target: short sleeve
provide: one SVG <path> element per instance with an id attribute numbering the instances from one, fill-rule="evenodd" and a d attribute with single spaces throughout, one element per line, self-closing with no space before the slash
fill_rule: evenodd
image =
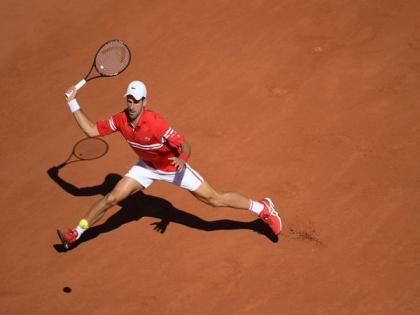
<path id="1" fill-rule="evenodd" d="M 163 136 L 164 141 L 168 142 L 170 146 L 171 146 L 177 149 L 179 153 L 180 151 L 181 153 L 181 149 L 183 142 L 184 144 L 184 137 L 180 134 L 171 128 L 167 131 L 169 132 Z"/>
<path id="2" fill-rule="evenodd" d="M 156 137 L 163 143 L 167 142 L 169 145 L 175 148 L 179 151 L 181 150 L 181 147 L 184 142 L 184 137 L 178 133 L 172 128 L 169 125 L 162 117 L 156 114 L 155 119 L 155 126 L 154 126 Z"/>
<path id="3" fill-rule="evenodd" d="M 101 120 L 97 122 L 97 128 L 100 136 L 105 136 L 110 134 L 119 130 L 118 118 L 118 114 L 112 116 L 107 120 Z"/>

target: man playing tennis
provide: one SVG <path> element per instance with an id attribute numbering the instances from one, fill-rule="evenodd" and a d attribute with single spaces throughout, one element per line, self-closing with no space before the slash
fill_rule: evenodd
<path id="1" fill-rule="evenodd" d="M 256 215 L 269 226 L 275 235 L 279 235 L 282 229 L 282 223 L 271 199 L 265 198 L 260 201 L 255 201 L 245 197 L 236 192 L 218 192 L 207 182 L 187 163 L 191 152 L 191 147 L 184 137 L 171 128 L 165 120 L 158 114 L 146 108 L 147 102 L 147 93 L 146 86 L 140 81 L 134 81 L 129 84 L 125 95 L 126 101 L 126 108 L 108 119 L 99 121 L 95 124 L 83 113 L 76 99 L 77 89 L 73 86 L 66 92 L 69 107 L 82 131 L 90 137 L 103 136 L 119 131 L 134 151 L 139 157 L 139 162 L 130 169 L 126 175 L 122 178 L 111 192 L 93 204 L 75 229 L 66 228 L 57 230 L 60 238 L 65 247 L 69 248 L 88 228 L 96 224 L 104 215 L 107 210 L 134 193 L 149 187 L 155 180 L 166 181 L 190 191 L 198 199 L 213 207 L 227 207 L 248 210 Z"/>

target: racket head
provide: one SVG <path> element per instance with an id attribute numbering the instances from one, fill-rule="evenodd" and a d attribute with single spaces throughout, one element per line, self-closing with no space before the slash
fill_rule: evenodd
<path id="1" fill-rule="evenodd" d="M 89 138 L 85 138 L 79 141 L 74 145 L 73 150 L 73 155 L 80 160 L 92 160 L 97 159 L 103 156 L 108 152 L 109 148 L 108 144 L 102 139 L 98 137 L 91 137 Z"/>
<path id="2" fill-rule="evenodd" d="M 101 46 L 98 50 L 95 56 L 93 66 L 100 76 L 110 77 L 118 75 L 126 69 L 130 63 L 131 59 L 131 53 L 127 45 L 124 41 L 116 39 L 108 41 Z"/>

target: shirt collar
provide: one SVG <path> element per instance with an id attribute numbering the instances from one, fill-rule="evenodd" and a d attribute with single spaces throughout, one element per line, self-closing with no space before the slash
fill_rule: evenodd
<path id="1" fill-rule="evenodd" d="M 134 129 L 140 126 L 144 117 L 144 114 L 146 110 L 144 107 L 139 117 L 136 125 L 134 127 L 132 124 L 129 118 L 129 116 L 127 112 L 125 111 L 127 119 L 127 121 L 130 127 L 132 127 Z"/>

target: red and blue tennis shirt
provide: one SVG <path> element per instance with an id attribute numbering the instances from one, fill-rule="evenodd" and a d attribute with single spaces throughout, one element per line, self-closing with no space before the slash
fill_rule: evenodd
<path id="1" fill-rule="evenodd" d="M 181 151 L 182 145 L 184 141 L 184 137 L 171 128 L 168 124 L 159 114 L 144 108 L 136 126 L 132 126 L 125 110 L 112 116 L 107 120 L 101 120 L 97 122 L 97 128 L 100 136 L 105 136 L 117 131 L 121 133 L 133 150 L 146 164 L 155 169 L 167 172 L 175 172 L 176 168 L 171 163 L 170 157 L 178 157 Z"/>

